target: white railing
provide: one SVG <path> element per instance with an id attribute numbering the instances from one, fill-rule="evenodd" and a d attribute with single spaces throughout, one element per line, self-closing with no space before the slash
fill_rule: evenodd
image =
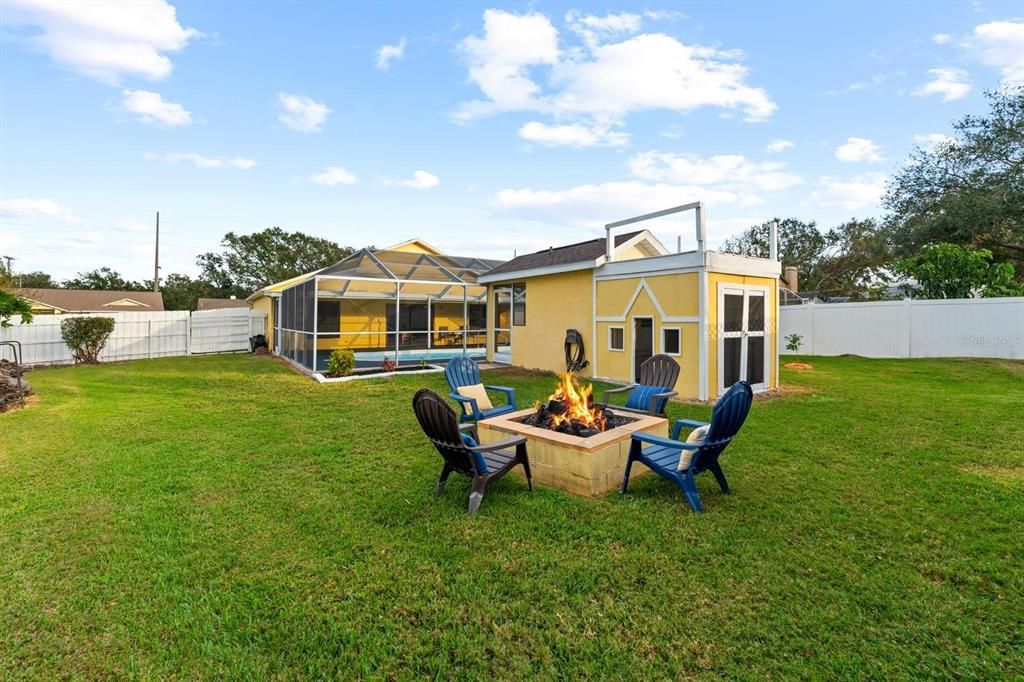
<path id="1" fill-rule="evenodd" d="M 795 306 L 781 306 L 779 310 L 779 353 L 786 353 L 786 336 L 795 333 L 803 336 L 801 354 L 830 356 L 846 354 L 883 358 L 970 357 L 1024 359 L 1024 297 L 1011 298 L 916 300 L 827 304 L 817 303 Z"/>
<path id="2" fill-rule="evenodd" d="M 115 361 L 249 350 L 249 336 L 266 333 L 266 314 L 245 308 L 195 312 L 183 311 L 94 313 L 77 315 L 37 315 L 29 325 L 14 323 L 10 328 L 0 329 L 0 341 L 7 340 L 19 341 L 22 345 L 23 361 L 26 365 L 65 364 L 73 362 L 71 354 L 61 338 L 60 322 L 70 317 L 87 316 L 111 317 L 115 319 L 115 328 L 100 356 L 101 361 Z"/>

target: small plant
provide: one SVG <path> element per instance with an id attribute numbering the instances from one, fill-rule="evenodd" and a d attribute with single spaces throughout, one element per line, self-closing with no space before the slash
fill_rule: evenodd
<path id="1" fill-rule="evenodd" d="M 420 359 L 419 364 L 419 369 L 424 370 L 428 369 L 428 365 L 425 359 Z"/>
<path id="2" fill-rule="evenodd" d="M 61 321 L 61 337 L 70 350 L 76 364 L 94 364 L 99 362 L 98 357 L 116 326 L 114 318 L 106 317 L 74 317 Z"/>
<path id="3" fill-rule="evenodd" d="M 798 354 L 802 345 L 803 336 L 797 333 L 793 333 L 785 337 L 787 343 L 786 348 L 790 351 L 797 355 L 797 362 L 799 362 L 799 356 Z"/>
<path id="4" fill-rule="evenodd" d="M 355 367 L 355 357 L 353 351 L 346 349 L 335 349 L 330 353 L 327 363 L 327 372 L 332 376 L 346 376 L 350 374 Z"/>
<path id="5" fill-rule="evenodd" d="M 395 370 L 398 364 L 389 356 L 385 356 L 381 363 L 381 369 L 385 372 L 391 372 Z"/>

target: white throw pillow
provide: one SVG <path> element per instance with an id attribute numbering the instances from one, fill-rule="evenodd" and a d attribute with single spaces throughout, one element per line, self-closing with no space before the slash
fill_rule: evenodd
<path id="1" fill-rule="evenodd" d="M 703 443 L 707 436 L 709 425 L 705 425 L 697 428 L 692 431 L 686 439 L 686 443 L 693 444 Z M 678 467 L 678 471 L 684 471 L 688 469 L 693 455 L 695 451 L 689 450 L 683 450 L 680 459 Z"/>
<path id="2" fill-rule="evenodd" d="M 479 410 L 484 411 L 494 408 L 482 384 L 474 384 L 476 385 L 463 386 L 458 388 L 458 392 L 461 396 L 475 399 Z"/>

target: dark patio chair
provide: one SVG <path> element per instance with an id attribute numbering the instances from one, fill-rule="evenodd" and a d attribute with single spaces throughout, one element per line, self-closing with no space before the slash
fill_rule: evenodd
<path id="1" fill-rule="evenodd" d="M 656 354 L 644 361 L 640 366 L 640 383 L 605 391 L 602 396 L 602 402 L 608 407 L 609 396 L 624 393 L 630 393 L 624 406 L 611 406 L 633 412 L 640 412 L 655 416 L 665 416 L 665 408 L 669 399 L 677 394 L 675 387 L 680 371 L 680 365 L 671 357 L 664 354 Z"/>
<path id="2" fill-rule="evenodd" d="M 719 457 L 739 430 L 748 415 L 752 403 L 753 393 L 749 383 L 741 381 L 733 385 L 718 401 L 713 410 L 709 429 L 703 441 L 694 443 L 679 442 L 680 430 L 685 426 L 691 429 L 709 425 L 702 422 L 681 419 L 676 421 L 670 439 L 643 433 L 633 435 L 620 493 L 626 494 L 632 463 L 639 461 L 660 476 L 676 483 L 695 512 L 702 512 L 702 506 L 694 477 L 704 471 L 711 471 L 723 492 L 728 495 L 731 491 L 719 462 Z M 688 462 L 681 471 L 679 466 L 683 457 L 689 457 Z M 646 443 L 651 447 L 641 447 Z"/>
<path id="3" fill-rule="evenodd" d="M 465 356 L 452 358 L 447 364 L 445 370 L 445 376 L 451 390 L 449 397 L 460 404 L 462 411 L 460 422 L 475 421 L 516 411 L 515 389 L 508 387 L 489 385 L 484 385 L 484 389 L 504 393 L 507 403 L 487 409 L 481 409 L 478 405 L 476 400 L 459 394 L 458 389 L 462 387 L 482 384 L 479 368 L 475 360 Z"/>
<path id="4" fill-rule="evenodd" d="M 414 412 L 425 434 L 444 459 L 445 463 L 437 485 L 435 496 L 441 496 L 450 473 L 455 472 L 472 478 L 472 489 L 469 500 L 468 513 L 473 516 L 479 507 L 488 486 L 518 465 L 523 465 L 530 491 L 533 487 L 525 437 L 521 436 L 482 446 L 477 445 L 476 425 L 459 425 L 454 410 L 436 393 L 428 389 L 420 389 L 413 398 Z"/>

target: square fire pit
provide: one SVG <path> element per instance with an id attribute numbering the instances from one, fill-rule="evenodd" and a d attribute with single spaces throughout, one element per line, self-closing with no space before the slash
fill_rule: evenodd
<path id="1" fill-rule="evenodd" d="M 593 497 L 618 488 L 621 483 L 633 433 L 644 432 L 660 436 L 668 436 L 668 421 L 662 417 L 616 413 L 618 416 L 630 419 L 627 423 L 597 434 L 583 437 L 525 424 L 521 420 L 535 414 L 537 409 L 526 409 L 477 422 L 480 444 L 488 444 L 519 435 L 527 436 L 529 457 L 534 482 L 555 487 L 576 495 Z M 631 477 L 648 472 L 645 466 L 635 462 Z M 514 471 L 523 476 L 522 470 L 518 467 Z"/>

